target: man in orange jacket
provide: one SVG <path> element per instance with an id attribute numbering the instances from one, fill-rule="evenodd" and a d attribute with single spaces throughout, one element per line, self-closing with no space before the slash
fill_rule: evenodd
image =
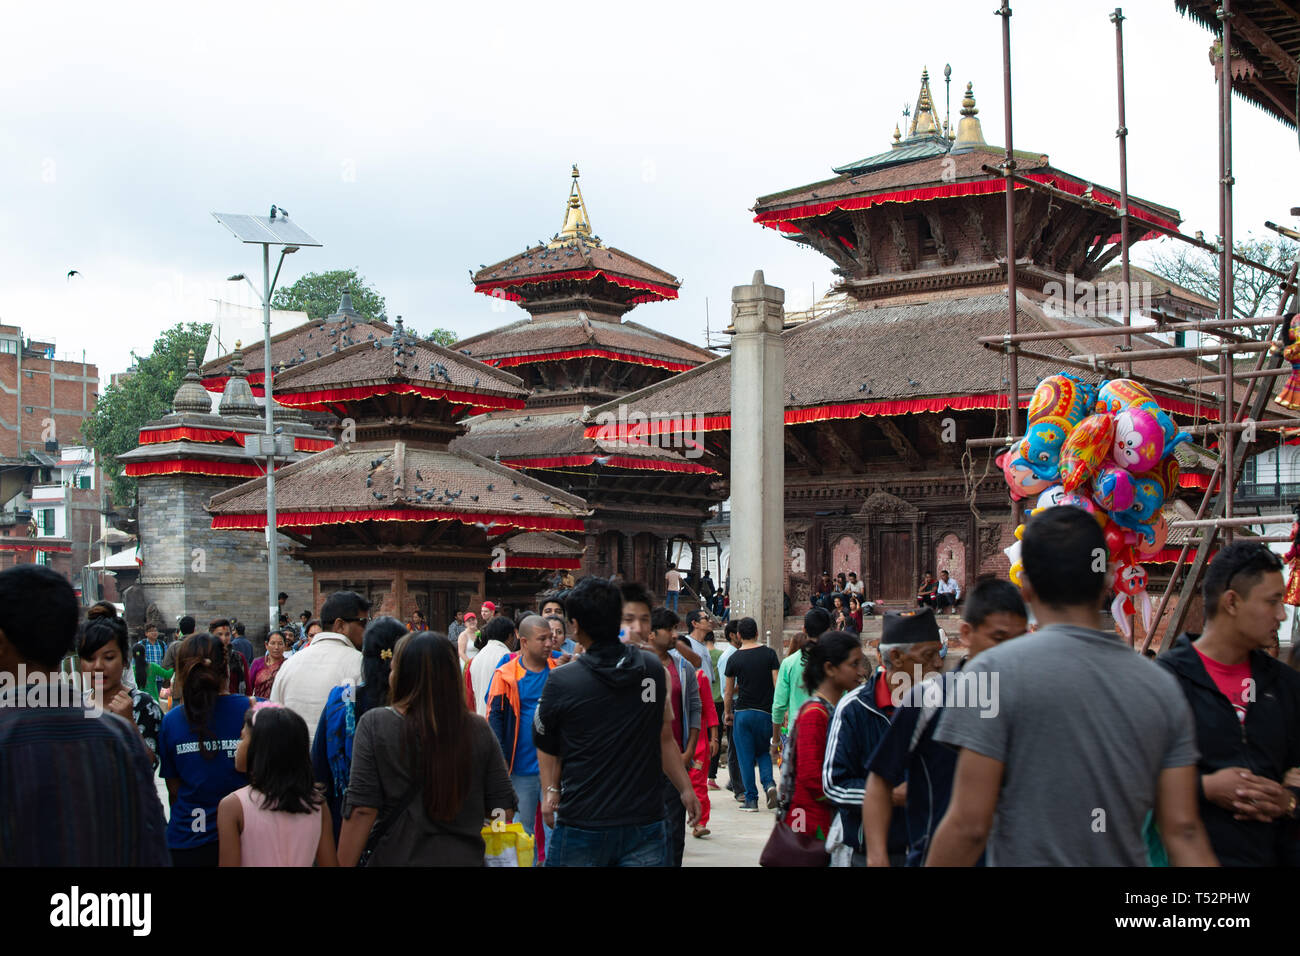
<path id="1" fill-rule="evenodd" d="M 494 671 L 488 691 L 488 721 L 497 737 L 506 760 L 514 789 L 519 802 L 518 820 L 529 834 L 533 835 L 535 818 L 540 799 L 540 770 L 532 733 L 533 716 L 549 673 L 559 662 L 549 654 L 550 624 L 538 615 L 529 615 L 518 626 L 520 653 L 506 660 Z"/>

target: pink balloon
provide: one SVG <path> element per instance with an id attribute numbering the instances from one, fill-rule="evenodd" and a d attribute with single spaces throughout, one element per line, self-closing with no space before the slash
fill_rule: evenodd
<path id="1" fill-rule="evenodd" d="M 1116 414 L 1112 456 L 1117 465 L 1133 473 L 1139 473 L 1151 470 L 1158 464 L 1163 454 L 1165 443 L 1164 432 L 1157 418 L 1144 408 L 1129 407 Z"/>

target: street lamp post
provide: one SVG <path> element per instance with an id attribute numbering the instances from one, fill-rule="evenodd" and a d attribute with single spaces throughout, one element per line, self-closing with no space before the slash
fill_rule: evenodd
<path id="1" fill-rule="evenodd" d="M 277 434 L 273 413 L 273 370 L 271 354 L 271 298 L 286 256 L 296 252 L 303 246 L 319 247 L 323 245 L 289 221 L 287 212 L 272 205 L 270 217 L 213 213 L 214 218 L 229 229 L 242 243 L 262 245 L 263 283 L 261 291 L 242 273 L 230 276 L 229 281 L 246 281 L 261 301 L 263 312 L 263 379 L 265 422 L 264 436 L 246 435 L 246 447 L 252 455 L 266 458 L 267 523 L 265 533 L 268 569 L 268 634 L 278 627 L 278 550 L 276 544 L 275 462 L 277 458 L 287 458 L 293 451 L 290 437 Z M 270 248 L 273 244 L 280 246 L 281 251 L 274 277 L 269 273 Z"/>

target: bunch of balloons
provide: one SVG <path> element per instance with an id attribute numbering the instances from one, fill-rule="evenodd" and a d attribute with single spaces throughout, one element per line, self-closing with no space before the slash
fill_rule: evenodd
<path id="1" fill-rule="evenodd" d="M 1046 377 L 1037 387 L 1028 406 L 1026 436 L 997 460 L 1015 500 L 1036 496 L 1031 514 L 1060 505 L 1074 505 L 1091 513 L 1103 528 L 1108 550 L 1108 567 L 1115 596 L 1111 610 L 1125 637 L 1130 635 L 1129 616 L 1140 610 L 1149 629 L 1151 607 L 1146 592 L 1146 574 L 1138 562 L 1153 557 L 1166 543 L 1168 528 L 1160 508 L 1177 488 L 1179 466 L 1173 452 L 1178 443 L 1189 441 L 1143 385 L 1128 379 L 1109 380 L 1096 387 L 1064 373 Z M 1004 551 L 1011 562 L 1011 580 L 1020 584 L 1020 547 L 1023 524 L 1016 530 L 1016 542 Z"/>

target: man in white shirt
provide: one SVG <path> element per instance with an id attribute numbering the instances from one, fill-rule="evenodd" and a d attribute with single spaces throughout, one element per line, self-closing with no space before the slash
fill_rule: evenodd
<path id="1" fill-rule="evenodd" d="M 940 573 L 940 579 L 937 586 L 936 595 L 936 608 L 941 611 L 947 609 L 951 614 L 960 597 L 960 588 L 956 581 L 951 579 L 948 571 L 943 569 Z"/>
<path id="2" fill-rule="evenodd" d="M 309 645 L 284 662 L 273 685 L 270 700 L 297 712 L 307 723 L 309 739 L 313 738 L 320 715 L 332 689 L 350 681 L 355 687 L 361 679 L 362 647 L 365 629 L 369 619 L 370 604 L 363 596 L 351 591 L 338 591 L 330 595 L 321 610 L 321 619 L 327 629 L 316 634 Z"/>
<path id="3" fill-rule="evenodd" d="M 857 573 L 850 571 L 848 574 L 848 582 L 845 590 L 848 594 L 855 595 L 861 600 L 865 597 L 865 586 L 863 582 L 859 580 Z"/>
<path id="4" fill-rule="evenodd" d="M 665 603 L 668 608 L 676 612 L 678 605 L 678 601 L 681 584 L 681 575 L 677 568 L 674 566 L 669 568 L 665 576 L 666 586 L 666 599 Z"/>

